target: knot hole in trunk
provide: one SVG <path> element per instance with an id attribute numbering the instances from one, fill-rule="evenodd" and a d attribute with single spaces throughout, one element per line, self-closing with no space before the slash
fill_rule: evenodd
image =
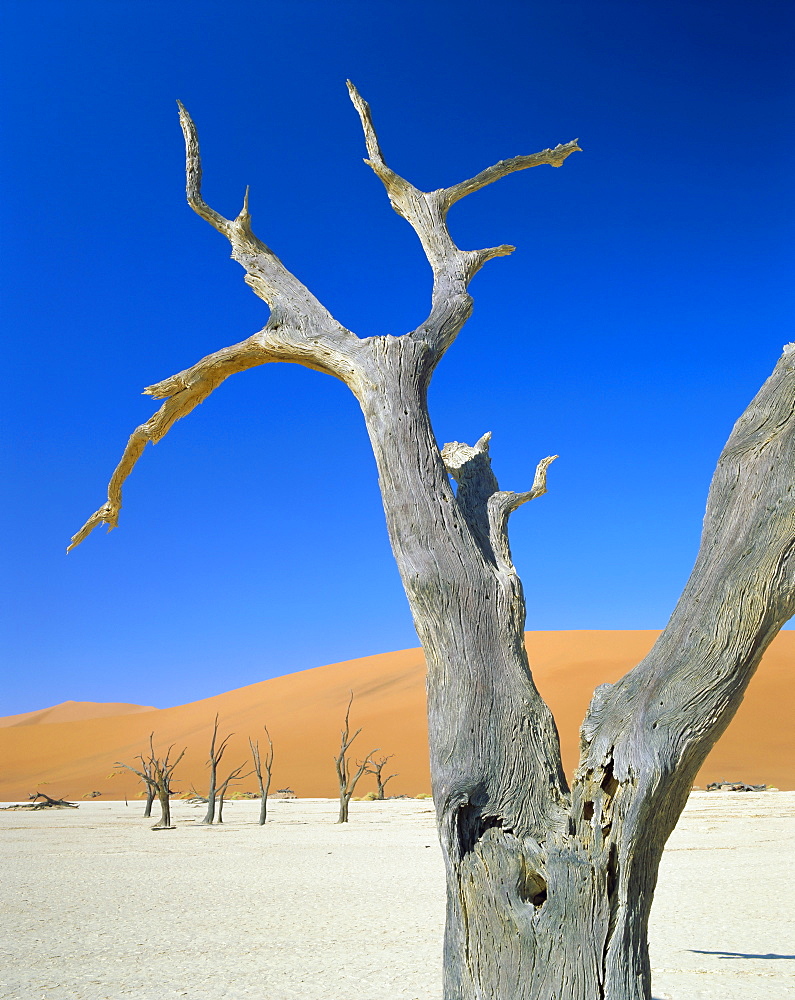
<path id="1" fill-rule="evenodd" d="M 482 811 L 483 807 L 470 801 L 458 807 L 456 821 L 459 851 L 461 858 L 473 850 L 475 846 L 484 836 L 488 830 L 494 829 L 501 830 L 507 833 L 513 833 L 510 829 L 506 828 L 502 817 L 494 815 L 484 815 Z"/>

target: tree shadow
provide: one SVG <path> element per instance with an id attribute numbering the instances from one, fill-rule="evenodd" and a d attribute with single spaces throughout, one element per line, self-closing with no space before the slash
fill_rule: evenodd
<path id="1" fill-rule="evenodd" d="M 691 953 L 710 955 L 717 955 L 722 958 L 735 959 L 754 959 L 777 960 L 795 960 L 795 954 L 786 955 L 770 953 L 765 954 L 757 953 L 743 953 L 724 951 L 711 951 L 695 949 L 690 949 Z"/>

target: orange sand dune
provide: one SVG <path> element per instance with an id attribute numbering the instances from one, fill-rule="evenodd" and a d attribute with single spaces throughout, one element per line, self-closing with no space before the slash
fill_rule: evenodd
<path id="1" fill-rule="evenodd" d="M 153 707 L 127 703 L 78 702 L 69 700 L 54 706 L 31 712 L 0 718 L 0 727 L 24 726 L 62 722 L 82 721 L 86 719 L 142 712 L 155 711 Z"/>
<path id="2" fill-rule="evenodd" d="M 389 769 L 400 773 L 387 787 L 392 794 L 414 794 L 430 791 L 424 692 L 424 659 L 419 648 L 342 662 L 273 679 L 182 706 L 162 710 L 125 706 L 125 714 L 55 722 L 44 712 L 47 725 L 0 722 L 0 800 L 18 800 L 38 789 L 76 798 L 98 791 L 108 798 L 136 797 L 141 789 L 137 778 L 128 772 L 115 773 L 114 761 L 133 763 L 154 730 L 156 748 L 188 749 L 176 773 L 175 789 L 205 788 L 207 752 L 213 718 L 219 713 L 221 734 L 233 732 L 221 768 L 222 774 L 249 758 L 248 737 L 264 739 L 263 724 L 268 724 L 275 745 L 274 788 L 290 787 L 301 797 L 333 796 L 336 792 L 332 758 L 338 748 L 340 727 L 351 688 L 356 693 L 350 722 L 363 730 L 353 747 L 362 756 L 377 746 L 383 755 L 394 754 Z M 771 644 L 734 721 L 714 749 L 698 778 L 700 784 L 723 778 L 795 789 L 795 681 L 791 669 L 795 656 L 795 632 L 784 632 Z M 570 774 L 576 764 L 579 726 L 595 685 L 616 680 L 646 654 L 659 633 L 654 631 L 527 632 L 527 643 L 536 683 L 558 721 L 565 768 Z M 356 794 L 364 794 L 373 787 L 373 778 L 363 777 Z M 250 777 L 238 788 L 253 791 L 254 783 Z"/>

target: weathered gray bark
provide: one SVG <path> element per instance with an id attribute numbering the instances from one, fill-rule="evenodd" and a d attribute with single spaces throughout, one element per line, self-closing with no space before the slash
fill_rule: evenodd
<path id="1" fill-rule="evenodd" d="M 187 152 L 188 199 L 193 209 L 227 237 L 252 289 L 272 307 L 264 330 L 146 391 L 166 401 L 154 417 L 134 432 L 109 485 L 108 499 L 72 540 L 77 545 L 100 521 L 115 527 L 121 505 L 121 486 L 148 441 L 156 441 L 231 373 L 273 361 L 296 362 L 333 375 L 348 384 L 361 406 L 375 456 L 390 539 L 426 656 L 433 792 L 448 880 L 444 995 L 454 1000 L 649 1000 L 650 988 L 646 928 L 662 848 L 680 813 L 697 769 L 730 720 L 768 643 L 795 610 L 795 504 L 792 473 L 795 444 L 795 346 L 789 344 L 771 376 L 738 422 L 720 458 L 711 489 L 700 550 L 693 573 L 667 628 L 647 658 L 617 684 L 597 689 L 583 725 L 581 761 L 571 791 L 563 775 L 555 722 L 534 686 L 523 643 L 525 605 L 507 540 L 507 518 L 520 504 L 545 493 L 548 458 L 540 461 L 532 488 L 526 493 L 501 492 L 490 467 L 487 434 L 473 447 L 455 442 L 439 451 L 425 403 L 433 370 L 470 315 L 469 280 L 486 261 L 513 251 L 507 246 L 465 252 L 454 245 L 446 225 L 446 212 L 459 199 L 513 171 L 546 163 L 558 167 L 578 147 L 575 142 L 503 162 L 447 189 L 422 193 L 385 165 L 366 102 L 349 87 L 363 125 L 369 164 L 383 183 L 393 206 L 416 230 L 434 274 L 431 310 L 425 322 L 405 336 L 360 339 L 340 325 L 251 231 L 247 200 L 234 221 L 220 216 L 201 199 L 198 141 L 193 123 L 181 107 Z"/>
<path id="2" fill-rule="evenodd" d="M 371 758 L 377 748 L 371 751 L 362 762 L 358 762 L 356 771 L 352 773 L 349 759 L 347 755 L 350 747 L 361 732 L 361 727 L 351 737 L 349 719 L 350 711 L 354 695 L 352 690 L 346 711 L 344 726 L 341 732 L 340 751 L 334 759 L 335 767 L 339 788 L 339 810 L 337 824 L 349 822 L 349 804 L 359 780 L 366 771 Z"/>
<path id="3" fill-rule="evenodd" d="M 249 740 L 255 772 L 258 780 L 260 795 L 260 802 L 259 825 L 265 825 L 267 818 L 267 802 L 271 780 L 274 755 L 272 741 L 267 726 L 263 726 L 268 742 L 268 749 L 263 760 L 261 756 L 258 741 Z M 263 778 L 263 768 L 265 773 Z"/>

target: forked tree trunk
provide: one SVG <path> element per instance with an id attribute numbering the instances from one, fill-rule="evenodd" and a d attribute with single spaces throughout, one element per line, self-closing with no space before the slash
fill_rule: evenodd
<path id="1" fill-rule="evenodd" d="M 99 523 L 117 525 L 123 483 L 148 441 L 157 441 L 230 374 L 273 361 L 300 363 L 346 382 L 360 403 L 375 454 L 389 535 L 428 664 L 428 707 L 433 791 L 447 875 L 444 1000 L 650 1000 L 647 924 L 660 857 L 698 768 L 733 716 L 763 652 L 795 608 L 795 345 L 788 346 L 768 381 L 735 426 L 713 479 L 696 567 L 669 624 L 645 660 L 617 683 L 597 689 L 582 727 L 580 764 L 571 791 L 563 774 L 556 725 L 534 686 L 524 646 L 525 604 L 507 540 L 507 518 L 518 505 L 545 493 L 548 458 L 539 463 L 532 489 L 525 493 L 501 492 L 489 465 L 487 434 L 473 446 L 452 442 L 440 452 L 427 414 L 426 395 L 432 372 L 470 315 L 469 281 L 483 264 L 514 249 L 507 246 L 463 252 L 451 240 L 445 215 L 454 202 L 513 171 L 544 164 L 559 166 L 578 147 L 575 142 L 507 160 L 447 189 L 421 192 L 385 165 L 366 102 L 349 86 L 363 125 L 369 164 L 386 187 L 392 206 L 415 228 L 434 274 L 431 310 L 425 322 L 405 336 L 360 339 L 340 324 L 252 232 L 247 197 L 239 217 L 226 220 L 202 201 L 198 141 L 193 123 L 181 107 L 187 154 L 187 197 L 194 210 L 227 237 L 252 289 L 273 308 L 265 329 L 146 390 L 166 402 L 131 438 L 109 485 L 108 500 L 73 538 L 74 547 Z M 341 777 L 340 822 L 347 818 L 346 781 Z"/>
<path id="2" fill-rule="evenodd" d="M 260 808 L 258 824 L 264 826 L 267 819 L 267 804 L 272 774 L 274 755 L 273 744 L 267 726 L 263 726 L 268 742 L 268 749 L 263 760 L 259 747 L 259 741 L 254 741 L 249 738 L 249 743 L 251 750 L 254 769 L 258 782 L 260 794 Z"/>
<path id="3" fill-rule="evenodd" d="M 416 349 L 399 340 L 384 344 L 380 364 L 368 372 L 372 388 L 361 402 L 378 466 L 390 537 L 426 656 L 432 781 L 448 881 L 444 1000 L 647 1000 L 650 994 L 647 924 L 662 849 L 681 811 L 698 768 L 730 720 L 767 645 L 793 612 L 793 469 L 795 465 L 795 351 L 790 347 L 735 429 L 721 457 L 711 489 L 700 554 L 691 579 L 666 630 L 644 662 L 614 686 L 598 689 L 582 729 L 582 759 L 570 794 L 562 772 L 555 724 L 532 683 L 523 641 L 524 603 L 504 532 L 504 512 L 514 499 L 497 491 L 484 440 L 475 447 L 448 445 L 443 454 L 459 484 L 454 496 L 428 420 Z"/>

